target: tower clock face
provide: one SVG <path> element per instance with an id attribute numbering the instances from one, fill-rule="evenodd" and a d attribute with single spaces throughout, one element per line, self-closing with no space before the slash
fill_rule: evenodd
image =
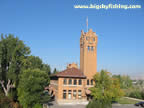
<path id="1" fill-rule="evenodd" d="M 92 44 L 95 40 L 94 39 L 96 38 L 90 37 L 86 37 L 87 40 L 89 44 Z"/>
<path id="2" fill-rule="evenodd" d="M 95 40 L 94 36 L 93 38 L 92 36 L 90 39 L 91 42 L 94 42 Z"/>

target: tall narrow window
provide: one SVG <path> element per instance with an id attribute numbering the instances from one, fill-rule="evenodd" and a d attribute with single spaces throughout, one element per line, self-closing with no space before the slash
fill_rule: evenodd
<path id="1" fill-rule="evenodd" d="M 93 38 L 93 41 L 95 41 L 95 38 Z"/>
<path id="2" fill-rule="evenodd" d="M 74 81 L 74 85 L 77 85 L 77 80 L 75 79 Z"/>
<path id="3" fill-rule="evenodd" d="M 87 81 L 87 85 L 89 85 L 89 78 Z"/>
<path id="4" fill-rule="evenodd" d="M 74 91 L 73 89 L 73 99 L 76 99 L 76 94 L 77 94 L 75 89 Z"/>
<path id="5" fill-rule="evenodd" d="M 70 90 L 68 90 L 68 99 L 71 99 L 72 97 L 72 91 Z"/>
<path id="6" fill-rule="evenodd" d="M 87 36 L 86 39 L 87 40 L 90 38 Z"/>
<path id="7" fill-rule="evenodd" d="M 90 51 L 90 46 L 88 46 L 88 51 Z"/>
<path id="8" fill-rule="evenodd" d="M 67 83 L 67 79 L 64 79 L 63 82 L 64 85 L 68 84 Z"/>
<path id="9" fill-rule="evenodd" d="M 73 84 L 72 83 L 72 79 L 69 79 L 69 85 Z"/>
<path id="10" fill-rule="evenodd" d="M 94 49 L 93 45 L 92 47 L 91 45 L 91 51 L 95 50 Z"/>
<path id="11" fill-rule="evenodd" d="M 82 85 L 82 81 L 83 80 L 79 79 L 79 85 Z"/>
<path id="12" fill-rule="evenodd" d="M 63 99 L 66 99 L 66 90 L 63 90 Z"/>
<path id="13" fill-rule="evenodd" d="M 78 98 L 81 99 L 82 94 L 81 90 L 78 90 Z"/>
<path id="14" fill-rule="evenodd" d="M 91 80 L 91 85 L 93 85 L 93 80 Z"/>

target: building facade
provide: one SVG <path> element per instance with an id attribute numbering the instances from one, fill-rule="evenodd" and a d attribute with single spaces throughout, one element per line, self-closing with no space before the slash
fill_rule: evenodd
<path id="1" fill-rule="evenodd" d="M 89 30 L 89 31 L 85 33 L 82 31 L 81 30 L 80 45 L 80 70 L 77 65 L 78 64 L 73 63 L 68 65 L 66 70 L 63 71 L 58 73 L 51 76 L 51 79 L 50 84 L 48 88 L 50 92 L 55 98 L 57 101 L 58 102 L 69 102 L 73 101 L 78 102 L 82 102 L 88 100 L 90 95 L 90 91 L 87 89 L 94 85 L 93 78 L 97 71 L 97 37 L 96 33 L 92 31 L 92 29 Z"/>

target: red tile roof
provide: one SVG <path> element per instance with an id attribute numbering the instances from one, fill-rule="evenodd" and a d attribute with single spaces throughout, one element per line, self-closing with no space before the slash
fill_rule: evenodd
<path id="1" fill-rule="evenodd" d="M 69 77 L 76 78 L 86 78 L 86 76 L 84 76 L 84 75 L 79 69 L 75 68 L 67 68 L 67 69 L 63 71 L 56 74 L 52 75 L 53 78 L 53 76 L 60 77 L 68 77 L 71 78 Z"/>

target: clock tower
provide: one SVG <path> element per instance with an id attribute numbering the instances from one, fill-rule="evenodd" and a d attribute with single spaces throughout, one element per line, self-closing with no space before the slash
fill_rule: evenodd
<path id="1" fill-rule="evenodd" d="M 89 29 L 89 31 L 85 33 L 82 31 L 81 30 L 80 45 L 80 67 L 81 73 L 82 71 L 87 78 L 88 79 L 90 80 L 94 78 L 92 77 L 96 74 L 97 70 L 97 44 L 98 38 L 95 32 L 92 31 L 92 29 Z"/>

